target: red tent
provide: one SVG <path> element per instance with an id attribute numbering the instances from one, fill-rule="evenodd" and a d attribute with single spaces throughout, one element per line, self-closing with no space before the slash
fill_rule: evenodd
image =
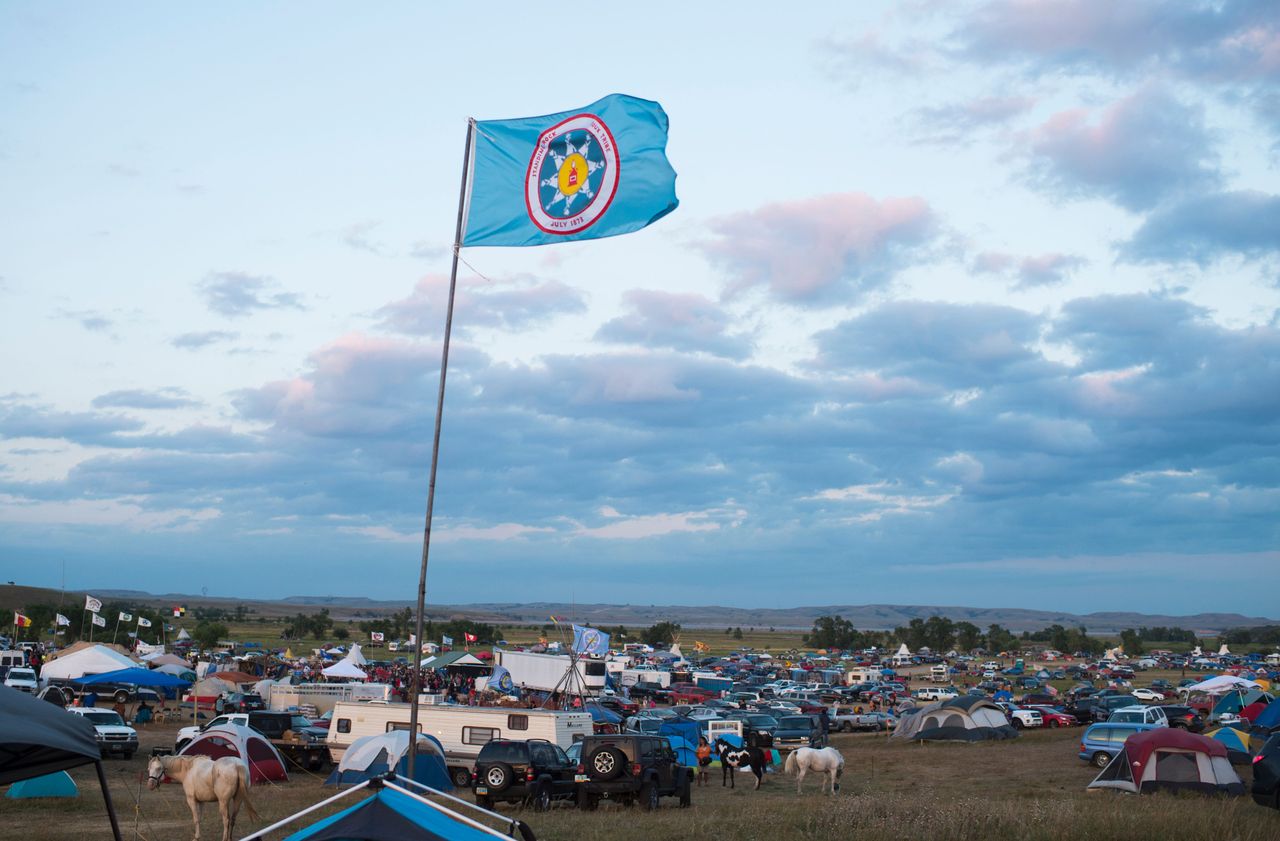
<path id="1" fill-rule="evenodd" d="M 1251 723 L 1265 710 L 1268 705 L 1267 701 L 1263 700 L 1258 700 L 1244 707 L 1239 714 L 1241 718 L 1249 720 Z"/>
<path id="2" fill-rule="evenodd" d="M 1161 727 L 1135 733 L 1125 741 L 1123 748 L 1088 788 L 1111 788 L 1134 793 L 1148 793 L 1158 790 L 1189 790 L 1213 793 L 1243 794 L 1245 789 L 1242 781 L 1231 766 L 1226 746 L 1218 741 L 1176 728 Z"/>
<path id="3" fill-rule="evenodd" d="M 267 781 L 288 781 L 288 776 L 284 761 L 273 745 L 260 733 L 242 725 L 231 723 L 211 728 L 202 733 L 183 748 L 179 755 L 203 755 L 215 759 L 226 756 L 238 758 L 247 764 L 250 770 L 250 781 L 254 784 Z"/>

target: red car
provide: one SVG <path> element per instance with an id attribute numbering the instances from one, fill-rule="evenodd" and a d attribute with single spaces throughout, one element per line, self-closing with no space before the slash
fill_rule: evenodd
<path id="1" fill-rule="evenodd" d="M 670 703 L 674 705 L 677 704 L 698 704 L 713 698 L 712 694 L 701 688 L 695 686 L 686 688 L 686 687 L 677 688 L 673 685 L 670 691 Z"/>
<path id="2" fill-rule="evenodd" d="M 1064 727 L 1072 727 L 1076 726 L 1080 723 L 1075 716 L 1063 712 L 1052 706 L 1046 705 L 1031 705 L 1030 708 L 1041 712 L 1045 727 L 1053 728 Z"/>
<path id="3" fill-rule="evenodd" d="M 597 699 L 597 703 L 602 707 L 610 710 L 624 717 L 632 716 L 638 713 L 640 708 L 638 703 L 629 700 L 619 696 L 604 696 Z"/>

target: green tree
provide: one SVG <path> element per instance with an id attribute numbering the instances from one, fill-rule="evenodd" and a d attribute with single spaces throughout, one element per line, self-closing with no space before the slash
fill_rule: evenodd
<path id="1" fill-rule="evenodd" d="M 667 621 L 662 621 L 651 626 L 643 632 L 642 639 L 646 644 L 654 646 L 671 644 L 682 629 L 680 624 Z"/>
<path id="2" fill-rule="evenodd" d="M 969 652 L 981 646 L 982 640 L 981 628 L 970 622 L 963 621 L 956 624 L 955 628 L 957 639 L 957 646 L 960 651 Z"/>
<path id="3" fill-rule="evenodd" d="M 743 638 L 742 628 L 738 627 L 733 630 L 732 638 L 736 640 L 742 640 Z"/>
<path id="4" fill-rule="evenodd" d="M 204 650 L 208 650 L 217 646 L 218 641 L 227 637 L 229 633 L 228 627 L 224 624 L 217 622 L 203 621 L 198 623 L 192 634 L 193 640 Z"/>
<path id="5" fill-rule="evenodd" d="M 936 615 L 929 617 L 924 624 L 924 636 L 931 651 L 936 654 L 945 653 L 954 647 L 956 635 L 954 623 L 948 618 Z"/>
<path id="6" fill-rule="evenodd" d="M 1121 631 L 1120 636 L 1121 645 L 1126 655 L 1131 656 L 1141 653 L 1143 650 L 1142 640 L 1138 632 L 1131 628 Z"/>
<path id="7" fill-rule="evenodd" d="M 857 646 L 859 634 L 852 624 L 841 616 L 821 616 L 816 619 L 810 632 L 803 637 L 804 645 L 814 648 L 837 649 L 849 649 Z"/>
<path id="8" fill-rule="evenodd" d="M 347 640 L 350 634 L 346 627 L 338 627 L 333 630 L 333 637 L 338 640 Z"/>
<path id="9" fill-rule="evenodd" d="M 986 648 L 993 653 L 1010 650 L 1016 645 L 1016 639 L 1012 633 L 998 624 L 993 623 L 988 628 L 986 634 Z"/>

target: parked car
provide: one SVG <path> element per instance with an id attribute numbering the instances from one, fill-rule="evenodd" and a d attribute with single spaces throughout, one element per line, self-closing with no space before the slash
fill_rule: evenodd
<path id="1" fill-rule="evenodd" d="M 95 729 L 97 743 L 103 757 L 118 755 L 127 760 L 132 758 L 133 754 L 137 752 L 139 745 L 138 733 L 125 723 L 121 716 L 113 710 L 106 709 L 73 707 L 67 711 L 88 719 Z"/>
<path id="2" fill-rule="evenodd" d="M 818 726 L 816 717 L 811 715 L 789 715 L 778 718 L 778 726 L 774 733 L 774 743 L 778 746 L 789 746 L 808 747 Z"/>
<path id="3" fill-rule="evenodd" d="M 1111 712 L 1108 721 L 1114 723 L 1135 723 L 1148 724 L 1157 727 L 1168 727 L 1168 721 L 1164 710 L 1158 706 L 1133 705 L 1116 709 Z"/>
<path id="4" fill-rule="evenodd" d="M 639 704 L 626 698 L 616 696 L 604 696 L 597 699 L 597 703 L 602 707 L 624 717 L 637 713 L 640 709 Z"/>
<path id="5" fill-rule="evenodd" d="M 1140 701 L 1149 702 L 1159 702 L 1165 699 L 1164 693 L 1158 690 L 1149 688 L 1139 688 L 1133 690 L 1131 694 Z"/>
<path id="6" fill-rule="evenodd" d="M 1204 729 L 1204 719 L 1191 707 L 1183 705 L 1165 705 L 1161 708 L 1165 712 L 1169 727 L 1179 727 L 1194 733 L 1201 733 Z"/>
<path id="7" fill-rule="evenodd" d="M 581 809 L 594 811 L 601 799 L 616 799 L 628 803 L 639 803 L 644 809 L 658 809 L 660 796 L 678 796 L 681 808 L 691 805 L 693 769 L 680 766 L 668 741 L 660 736 L 624 735 L 589 735 L 582 740 L 581 759 L 576 770 L 578 804 Z"/>
<path id="8" fill-rule="evenodd" d="M 1040 711 L 1032 708 L 1023 708 L 1009 702 L 1000 701 L 996 703 L 1004 709 L 1014 729 L 1038 728 L 1044 726 L 1044 718 Z"/>
<path id="9" fill-rule="evenodd" d="M 1119 753 L 1128 737 L 1144 730 L 1154 729 L 1153 725 L 1137 723 L 1119 724 L 1108 722 L 1091 725 L 1083 734 L 1078 755 L 1080 759 L 1090 762 L 1098 768 L 1103 768 Z"/>
<path id="10" fill-rule="evenodd" d="M 770 748 L 774 746 L 775 735 L 779 725 L 777 719 L 768 714 L 751 711 L 729 711 L 724 717 L 728 720 L 736 720 L 741 722 L 743 727 L 743 739 L 746 745 L 750 747 Z"/>
<path id="11" fill-rule="evenodd" d="M 1253 779 L 1251 794 L 1256 803 L 1280 810 L 1280 733 L 1274 733 L 1267 740 L 1260 751 L 1253 759 L 1252 771 Z"/>
<path id="12" fill-rule="evenodd" d="M 1055 706 L 1038 704 L 1030 706 L 1041 713 L 1045 727 L 1053 728 L 1077 726 L 1080 722 L 1072 715 Z"/>
<path id="13" fill-rule="evenodd" d="M 500 739 L 485 743 L 477 756 L 472 776 L 473 789 L 477 805 L 492 810 L 494 802 L 514 802 L 527 803 L 540 812 L 548 810 L 554 800 L 566 800 L 575 797 L 576 765 L 557 744 L 544 740 L 518 740 Z"/>
<path id="14" fill-rule="evenodd" d="M 215 701 L 215 713 L 221 714 L 226 713 L 245 713 L 253 711 L 266 709 L 266 704 L 260 695 L 253 693 L 243 693 L 237 692 L 218 697 Z"/>
<path id="15" fill-rule="evenodd" d="M 4 679 L 4 685 L 17 690 L 34 694 L 38 686 L 35 672 L 32 668 L 22 667 L 11 667 Z"/>

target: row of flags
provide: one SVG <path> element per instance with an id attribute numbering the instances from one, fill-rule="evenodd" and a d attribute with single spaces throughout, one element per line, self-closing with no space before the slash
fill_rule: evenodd
<path id="1" fill-rule="evenodd" d="M 385 639 L 385 632 L 370 632 L 370 639 L 374 642 L 383 642 Z M 464 638 L 466 643 L 473 643 L 478 641 L 478 636 L 470 633 L 464 632 Z M 453 645 L 454 641 L 452 637 L 442 635 L 441 640 L 441 645 Z M 409 643 L 411 646 L 415 641 L 415 636 L 410 634 Z"/>
<path id="2" fill-rule="evenodd" d="M 85 605 L 85 610 L 92 614 L 91 622 L 94 626 L 105 628 L 108 620 L 100 615 L 103 605 L 100 600 L 91 596 L 86 596 Z M 13 625 L 18 628 L 27 628 L 32 626 L 33 620 L 29 617 L 15 610 Z M 55 615 L 56 627 L 66 627 L 71 625 L 71 618 L 59 613 Z M 154 622 L 138 614 L 136 621 L 138 628 L 152 628 Z M 135 618 L 131 612 L 119 611 L 117 622 L 132 622 Z M 171 608 L 174 617 L 185 616 L 187 609 L 186 605 L 176 605 Z M 165 631 L 173 631 L 174 627 L 165 623 L 163 627 Z"/>

